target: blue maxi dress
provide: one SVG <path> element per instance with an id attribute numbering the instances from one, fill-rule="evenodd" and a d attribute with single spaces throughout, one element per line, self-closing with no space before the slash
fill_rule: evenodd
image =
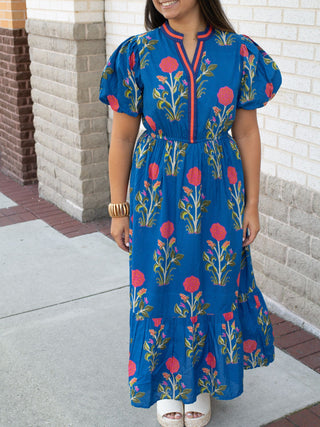
<path id="1" fill-rule="evenodd" d="M 243 370 L 269 365 L 274 359 L 274 339 L 268 309 L 254 278 L 249 247 L 242 248 L 242 225 L 245 202 L 244 178 L 239 150 L 229 131 L 235 118 L 236 108 L 254 109 L 264 106 L 277 92 L 281 84 L 281 73 L 272 58 L 249 37 L 208 27 L 197 35 L 198 41 L 192 64 L 188 59 L 183 44 L 183 34 L 174 31 L 166 21 L 160 28 L 126 39 L 112 54 L 103 71 L 100 90 L 100 100 L 116 111 L 136 117 L 141 114 L 146 129 L 136 142 L 133 154 L 129 186 L 130 196 L 130 232 L 129 255 L 130 285 L 130 339 L 129 382 L 131 402 L 133 406 L 148 408 L 159 399 L 170 398 L 192 404 L 199 393 L 206 392 L 218 399 L 233 399 L 243 392 Z"/>

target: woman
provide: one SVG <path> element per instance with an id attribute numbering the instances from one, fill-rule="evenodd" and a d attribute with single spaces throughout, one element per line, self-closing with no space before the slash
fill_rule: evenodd
<path id="1" fill-rule="evenodd" d="M 249 247 L 259 231 L 258 205 L 260 164 L 260 140 L 255 111 L 275 95 L 281 84 L 281 74 L 272 59 L 250 38 L 236 34 L 226 17 L 218 0 L 147 0 L 145 18 L 147 33 L 131 37 L 118 46 L 105 67 L 101 81 L 100 99 L 114 110 L 109 162 L 111 201 L 109 212 L 112 217 L 111 234 L 120 248 L 129 252 L 130 280 L 130 344 L 129 381 L 132 405 L 147 408 L 157 401 L 158 422 L 164 426 L 203 426 L 211 420 L 210 395 L 218 399 L 232 399 L 243 393 L 243 370 L 270 364 L 274 358 L 273 334 L 267 306 L 253 276 Z M 135 144 L 141 118 L 146 129 Z M 130 171 L 130 205 L 125 202 Z"/>

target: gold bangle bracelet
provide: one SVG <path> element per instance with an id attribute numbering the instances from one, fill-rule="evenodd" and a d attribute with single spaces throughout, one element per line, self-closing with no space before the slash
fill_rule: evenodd
<path id="1" fill-rule="evenodd" d="M 124 202 L 120 203 L 109 203 L 108 208 L 108 210 L 110 217 L 122 217 L 129 216 L 130 210 L 130 206 L 129 202 Z"/>

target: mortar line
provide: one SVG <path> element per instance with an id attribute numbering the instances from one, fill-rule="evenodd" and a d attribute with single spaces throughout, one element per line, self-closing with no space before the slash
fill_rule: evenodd
<path id="1" fill-rule="evenodd" d="M 57 306 L 70 303 L 76 301 L 89 298 L 119 290 L 130 287 L 128 286 L 130 285 L 124 285 L 116 288 L 84 296 L 52 304 L 45 306 L 32 309 L 17 313 L 14 313 L 6 316 L 0 317 L 0 320 L 12 317 L 18 316 L 23 314 L 30 313 Z"/>

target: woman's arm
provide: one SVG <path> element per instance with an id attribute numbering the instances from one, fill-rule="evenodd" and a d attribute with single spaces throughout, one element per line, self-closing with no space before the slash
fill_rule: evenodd
<path id="1" fill-rule="evenodd" d="M 133 117 L 123 113 L 113 112 L 113 120 L 111 138 L 109 153 L 109 177 L 111 197 L 111 203 L 120 203 L 126 201 L 127 192 L 132 160 L 132 155 L 140 124 L 141 116 Z M 128 252 L 129 240 L 129 217 L 120 217 L 118 218 L 112 218 L 111 227 L 111 234 L 114 239 L 120 248 Z"/>
<path id="2" fill-rule="evenodd" d="M 238 109 L 236 113 L 236 117 L 232 127 L 232 135 L 238 145 L 242 162 L 246 195 L 246 202 L 243 223 L 243 245 L 246 246 L 252 243 L 260 229 L 258 205 L 259 201 L 260 168 L 261 162 L 261 146 L 259 130 L 257 122 L 256 110 L 252 110 Z M 249 236 L 247 236 L 247 230 L 249 230 Z"/>

